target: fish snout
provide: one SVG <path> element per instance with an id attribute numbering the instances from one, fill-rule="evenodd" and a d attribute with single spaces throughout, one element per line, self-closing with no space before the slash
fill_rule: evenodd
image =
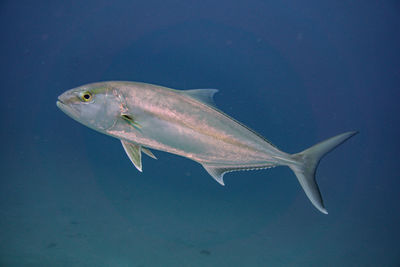
<path id="1" fill-rule="evenodd" d="M 68 91 L 65 92 L 59 96 L 58 97 L 58 101 L 56 102 L 59 102 L 65 105 L 70 104 L 74 98 L 76 98 L 72 92 Z"/>
<path id="2" fill-rule="evenodd" d="M 69 91 L 67 91 L 65 92 L 59 96 L 58 95 L 58 99 L 56 102 L 57 107 L 63 111 L 63 112 L 72 117 L 75 118 L 78 116 L 77 111 L 72 107 L 76 105 L 73 105 L 77 98 L 76 95 L 75 95 Z"/>

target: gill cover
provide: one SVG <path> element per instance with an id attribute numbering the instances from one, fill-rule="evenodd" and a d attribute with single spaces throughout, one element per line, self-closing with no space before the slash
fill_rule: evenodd
<path id="1" fill-rule="evenodd" d="M 96 83 L 82 86 L 68 90 L 58 97 L 57 106 L 65 113 L 72 118 L 88 127 L 103 133 L 114 125 L 120 113 L 120 99 L 109 85 L 104 83 Z"/>
<path id="2" fill-rule="evenodd" d="M 111 88 L 93 88 L 92 90 L 88 90 L 92 95 L 92 101 L 84 103 L 86 111 L 88 126 L 97 130 L 104 131 L 112 127 L 115 123 L 120 113 L 120 99 L 115 94 Z"/>

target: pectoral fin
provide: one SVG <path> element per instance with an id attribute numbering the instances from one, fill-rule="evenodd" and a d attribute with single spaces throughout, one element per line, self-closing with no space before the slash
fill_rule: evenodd
<path id="1" fill-rule="evenodd" d="M 122 114 L 121 113 L 121 118 L 128 123 L 137 130 L 140 131 L 141 127 L 141 125 L 135 120 L 134 116 L 130 114 L 124 114 L 126 113 Z"/>
<path id="2" fill-rule="evenodd" d="M 140 145 L 128 142 L 121 140 L 122 145 L 126 153 L 131 161 L 137 169 L 141 172 L 142 172 L 141 152 L 142 148 Z"/>

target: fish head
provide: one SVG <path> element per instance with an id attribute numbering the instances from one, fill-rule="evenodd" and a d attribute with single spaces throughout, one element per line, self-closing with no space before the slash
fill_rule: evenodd
<path id="1" fill-rule="evenodd" d="M 121 109 L 120 98 L 115 92 L 110 84 L 106 83 L 93 83 L 95 84 L 90 84 L 71 89 L 65 92 L 58 97 L 57 106 L 65 113 L 72 118 L 88 127 L 103 133 L 114 125 L 118 119 L 121 113 Z"/>

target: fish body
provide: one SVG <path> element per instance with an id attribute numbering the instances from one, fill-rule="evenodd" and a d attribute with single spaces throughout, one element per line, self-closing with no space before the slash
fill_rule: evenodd
<path id="1" fill-rule="evenodd" d="M 127 109 L 132 115 L 140 126 L 140 129 L 135 129 L 124 123 L 119 123 L 105 132 L 115 137 L 140 144 L 147 147 L 168 152 L 182 156 L 201 163 L 211 163 L 219 165 L 245 166 L 254 165 L 276 164 L 277 160 L 273 156 L 284 156 L 284 154 L 266 140 L 220 111 L 210 104 L 199 100 L 184 92 L 154 85 L 130 82 L 132 83 L 113 84 L 119 88 L 119 93 L 123 96 Z M 216 92 L 212 89 L 199 89 L 211 94 Z"/>
<path id="2" fill-rule="evenodd" d="M 212 96 L 219 90 L 211 89 L 177 90 L 150 84 L 134 82 L 116 82 L 112 81 L 85 85 L 69 90 L 60 96 L 57 104 L 60 109 L 76 120 L 93 129 L 121 140 L 126 153 L 138 170 L 142 171 L 141 151 L 155 158 L 149 149 L 161 150 L 188 158 L 201 164 L 215 180 L 224 185 L 223 177 L 224 173 L 232 171 L 268 168 L 278 166 L 288 166 L 294 171 L 300 183 L 311 201 L 321 212 L 326 213 L 319 190 L 314 178 L 315 170 L 321 157 L 357 132 L 350 132 L 339 135 L 300 153 L 291 155 L 280 150 L 265 138 L 216 108 Z"/>

